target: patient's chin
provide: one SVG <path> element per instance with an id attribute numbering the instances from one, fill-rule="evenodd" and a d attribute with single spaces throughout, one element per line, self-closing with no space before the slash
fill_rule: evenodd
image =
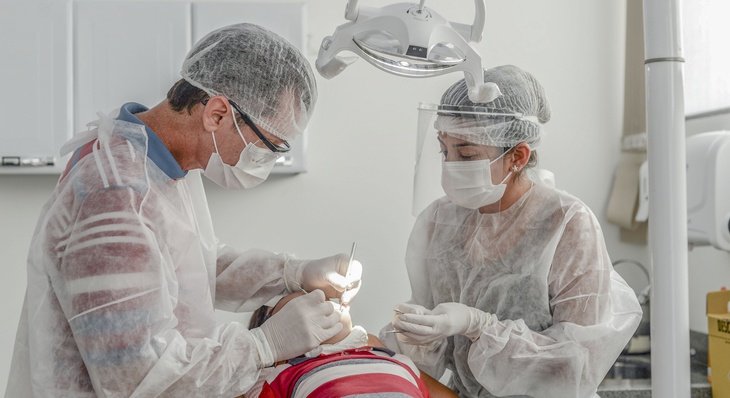
<path id="1" fill-rule="evenodd" d="M 331 338 L 323 342 L 322 344 L 334 344 L 338 343 L 343 340 L 350 334 L 352 330 L 352 326 L 347 327 L 343 326 L 343 329 L 337 334 Z"/>
<path id="2" fill-rule="evenodd" d="M 350 313 L 349 308 L 345 308 L 342 314 L 340 322 L 343 326 L 342 330 L 337 334 L 331 338 L 325 341 L 321 344 L 334 344 L 339 342 L 346 338 L 350 334 L 352 330 L 352 322 Z M 340 310 L 339 304 L 332 303 L 335 307 L 336 312 Z"/>

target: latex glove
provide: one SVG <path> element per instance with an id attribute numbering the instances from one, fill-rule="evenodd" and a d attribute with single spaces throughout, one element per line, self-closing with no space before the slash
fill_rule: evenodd
<path id="1" fill-rule="evenodd" d="M 256 333 L 253 329 L 251 333 L 259 339 L 259 352 L 263 366 L 268 366 L 276 361 L 285 360 L 297 357 L 311 350 L 340 332 L 343 326 L 340 321 L 341 315 L 330 302 L 326 301 L 323 292 L 319 290 L 314 291 L 291 300 L 261 326 Z"/>
<path id="2" fill-rule="evenodd" d="M 391 336 L 395 337 L 396 343 L 399 351 L 416 362 L 420 368 L 430 374 L 438 375 L 442 375 L 444 370 L 443 365 L 445 364 L 442 360 L 447 344 L 446 338 L 439 339 L 427 344 L 422 345 L 407 336 L 394 326 L 393 329 L 394 333 L 387 331 L 381 333 L 381 339 L 383 342 L 390 341 Z M 402 303 L 395 307 L 391 323 L 395 325 L 402 314 L 424 315 L 433 313 L 432 311 L 420 305 L 408 303 Z"/>
<path id="3" fill-rule="evenodd" d="M 391 323 L 395 326 L 395 322 L 399 320 L 401 315 L 406 314 L 423 315 L 427 314 L 431 314 L 431 310 L 430 310 L 423 306 L 417 304 L 407 303 L 402 303 L 397 305 L 394 309 L 394 313 L 391 319 Z M 397 326 L 395 329 L 398 330 Z"/>
<path id="4" fill-rule="evenodd" d="M 402 303 L 397 305 L 396 306 L 391 321 L 398 343 L 401 348 L 406 347 L 410 349 L 420 349 L 419 347 L 411 348 L 411 347 L 420 345 L 420 340 L 417 341 L 404 334 L 400 328 L 395 325 L 400 325 L 400 316 L 404 314 L 424 315 L 431 314 L 431 310 L 427 309 L 427 308 L 417 304 L 407 303 Z M 431 344 L 431 348 L 436 346 L 438 344 Z"/>
<path id="5" fill-rule="evenodd" d="M 396 329 L 401 331 L 401 339 L 410 344 L 424 345 L 433 343 L 454 335 L 464 335 L 473 340 L 478 339 L 484 327 L 497 320 L 490 314 L 482 311 L 459 303 L 441 303 L 428 313 L 421 314 L 405 313 L 397 315 L 393 324 Z"/>
<path id="6" fill-rule="evenodd" d="M 336 255 L 319 259 L 309 260 L 290 260 L 291 263 L 297 267 L 294 278 L 296 283 L 304 290 L 308 292 L 317 289 L 322 290 L 327 298 L 339 298 L 341 304 L 348 305 L 358 292 L 361 286 L 362 270 L 362 264 L 355 259 L 348 271 L 349 254 L 341 253 Z M 343 298 L 342 293 L 347 287 L 347 290 Z M 292 292 L 291 286 L 287 285 Z"/>

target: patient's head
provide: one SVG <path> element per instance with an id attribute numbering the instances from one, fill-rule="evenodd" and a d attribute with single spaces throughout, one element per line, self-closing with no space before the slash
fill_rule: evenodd
<path id="1" fill-rule="evenodd" d="M 249 325 L 249 329 L 261 326 L 268 318 L 275 314 L 291 300 L 305 294 L 301 292 L 295 292 L 283 297 L 273 308 L 265 306 L 263 306 L 254 312 Z M 343 326 L 342 330 L 337 334 L 331 338 L 321 343 L 323 344 L 334 344 L 339 342 L 349 335 L 352 330 L 352 322 L 349 307 L 343 307 L 338 304 L 333 302 L 328 302 L 334 307 L 335 311 L 339 311 L 343 308 L 341 322 Z"/>

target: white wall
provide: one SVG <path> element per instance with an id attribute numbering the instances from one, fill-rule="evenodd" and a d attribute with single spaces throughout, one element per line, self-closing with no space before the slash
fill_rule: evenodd
<path id="1" fill-rule="evenodd" d="M 302 257 L 322 257 L 338 252 L 348 252 L 353 241 L 358 241 L 358 258 L 364 265 L 364 285 L 352 308 L 353 320 L 372 331 L 389 321 L 393 305 L 410 297 L 409 285 L 402 261 L 413 218 L 410 213 L 417 102 L 437 102 L 442 91 L 464 75 L 452 74 L 430 79 L 403 79 L 381 72 L 360 59 L 332 81 L 318 78 L 320 98 L 309 128 L 308 172 L 294 176 L 273 176 L 261 186 L 246 192 L 229 192 L 207 183 L 211 211 L 219 237 L 234 246 L 292 252 Z M 646 247 L 619 243 L 618 228 L 606 222 L 605 212 L 614 169 L 618 160 L 622 121 L 624 23 L 625 3 L 620 1 L 546 0 L 488 0 L 484 40 L 476 46 L 487 67 L 513 63 L 534 74 L 544 84 L 552 104 L 553 118 L 547 126 L 548 135 L 539 151 L 542 166 L 555 172 L 558 186 L 583 199 L 594 211 L 602 225 L 612 258 L 631 258 L 648 264 Z M 40 208 L 53 188 L 56 178 L 47 176 L 0 176 L 0 250 L 5 264 L 0 286 L 4 299 L 0 311 L 0 391 L 4 391 L 25 284 L 25 256 Z M 322 37 L 332 34 L 337 25 L 344 23 L 345 0 L 308 0 L 309 60 L 314 63 Z M 430 1 L 428 5 L 452 20 L 471 23 L 474 4 L 470 0 Z M 637 290 L 647 284 L 643 275 L 627 266 L 619 270 Z M 379 7 L 391 2 L 371 0 L 365 4 Z M 238 316 L 221 316 L 226 319 L 242 319 Z"/>

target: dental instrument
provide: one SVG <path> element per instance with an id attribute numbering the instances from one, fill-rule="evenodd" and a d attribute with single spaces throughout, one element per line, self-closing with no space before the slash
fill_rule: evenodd
<path id="1" fill-rule="evenodd" d="M 354 256 L 356 248 L 356 242 L 353 242 L 349 259 L 346 270 L 345 271 L 344 275 L 346 278 L 350 271 L 350 269 L 354 260 Z M 346 284 L 341 297 L 345 298 L 344 297 L 344 296 L 348 289 Z M 340 309 L 341 313 L 343 310 L 345 305 L 341 305 Z"/>
<path id="2" fill-rule="evenodd" d="M 382 333 L 386 334 L 393 333 L 402 333 L 403 331 L 398 329 L 395 329 L 391 330 L 383 331 Z M 396 309 L 394 309 L 394 312 L 399 315 L 404 314 L 404 312 L 400 310 Z"/>

